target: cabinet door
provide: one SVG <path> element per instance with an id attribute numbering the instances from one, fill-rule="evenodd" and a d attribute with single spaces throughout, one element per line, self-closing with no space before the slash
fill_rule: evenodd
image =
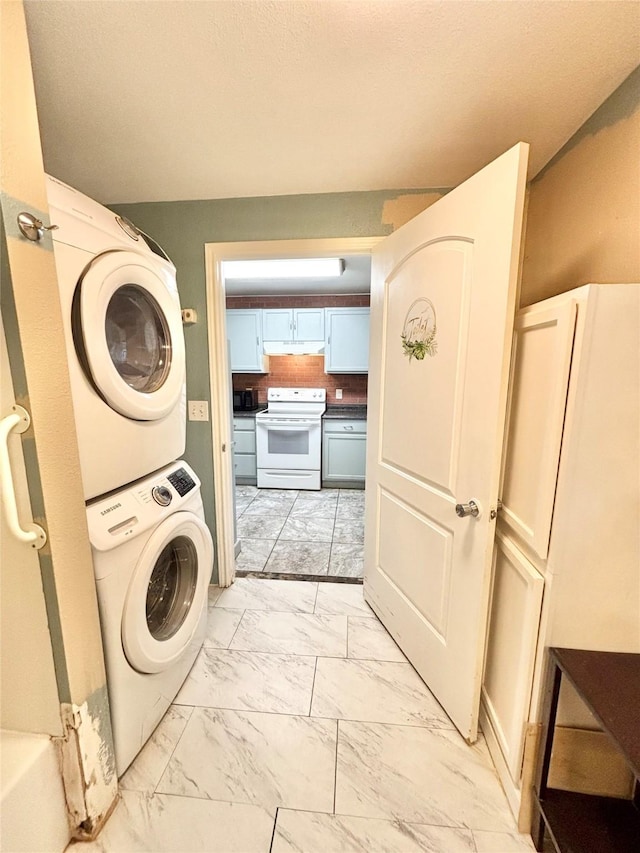
<path id="1" fill-rule="evenodd" d="M 255 432 L 247 431 L 234 431 L 235 452 L 239 454 L 256 454 L 256 437 Z"/>
<path id="2" fill-rule="evenodd" d="M 296 340 L 303 341 L 323 341 L 325 336 L 324 329 L 325 308 L 310 308 L 308 309 L 294 309 L 294 336 Z"/>
<path id="3" fill-rule="evenodd" d="M 242 480 L 249 480 L 253 483 L 255 483 L 257 475 L 256 454 L 234 454 L 234 460 L 235 474 L 237 478 L 242 478 Z"/>
<path id="4" fill-rule="evenodd" d="M 294 339 L 293 318 L 293 309 L 263 309 L 262 314 L 262 332 L 264 341 L 290 341 Z"/>
<path id="5" fill-rule="evenodd" d="M 506 447 L 503 465 L 502 518 L 515 535 L 538 556 L 543 559 L 547 556 L 563 430 L 577 308 L 576 301 L 568 300 L 553 307 L 523 309 L 516 319 L 511 375 Z"/>
<path id="6" fill-rule="evenodd" d="M 232 372 L 264 372 L 264 364 L 262 348 L 261 311 L 257 309 L 229 309 L 226 313 L 227 334 L 230 346 L 230 368 Z"/>
<path id="7" fill-rule="evenodd" d="M 498 533 L 495 538 L 492 600 L 482 692 L 484 705 L 512 778 L 517 782 L 520 776 L 524 738 L 524 722 L 528 717 L 531 694 L 544 582 L 542 577 L 525 557 L 507 538 Z"/>
<path id="8" fill-rule="evenodd" d="M 369 308 L 327 308 L 325 315 L 325 371 L 329 373 L 368 373 L 369 341 Z"/>
<path id="9" fill-rule="evenodd" d="M 365 479 L 366 459 L 366 436 L 362 434 L 325 433 L 323 447 L 323 479 L 328 480 L 333 479 L 351 481 L 361 481 Z"/>

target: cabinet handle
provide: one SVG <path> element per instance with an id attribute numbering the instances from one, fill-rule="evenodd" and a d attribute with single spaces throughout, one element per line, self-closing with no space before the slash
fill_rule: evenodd
<path id="1" fill-rule="evenodd" d="M 353 425 L 346 425 L 343 427 L 345 431 L 346 430 L 353 431 L 354 428 Z"/>

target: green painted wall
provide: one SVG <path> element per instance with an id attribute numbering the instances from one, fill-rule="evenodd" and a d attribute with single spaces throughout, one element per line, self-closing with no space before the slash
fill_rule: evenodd
<path id="1" fill-rule="evenodd" d="M 193 201 L 162 202 L 110 205 L 113 210 L 124 215 L 159 242 L 176 265 L 182 307 L 196 308 L 199 323 L 185 328 L 187 359 L 187 394 L 189 399 L 209 400 L 209 383 L 204 255 L 205 243 L 221 242 L 386 235 L 398 224 L 389 213 L 406 203 L 407 208 L 415 207 L 415 196 L 428 193 L 423 208 L 444 192 L 444 190 L 403 190 Z M 188 422 L 186 458 L 203 481 L 202 495 L 208 524 L 214 530 L 214 508 L 212 454 L 210 423 Z"/>

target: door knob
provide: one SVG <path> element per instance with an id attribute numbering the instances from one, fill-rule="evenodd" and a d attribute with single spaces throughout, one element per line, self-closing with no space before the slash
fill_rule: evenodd
<path id="1" fill-rule="evenodd" d="M 480 506 L 474 499 L 470 499 L 468 503 L 462 504 L 456 504 L 455 509 L 457 515 L 462 518 L 467 516 L 478 517 L 480 513 Z"/>

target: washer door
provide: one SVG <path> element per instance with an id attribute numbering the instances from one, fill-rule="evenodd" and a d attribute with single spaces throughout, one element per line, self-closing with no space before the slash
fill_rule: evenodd
<path id="1" fill-rule="evenodd" d="M 159 672 L 171 666 L 187 649 L 198 626 L 203 609 L 206 605 L 213 560 L 213 547 L 211 535 L 205 524 L 191 512 L 177 512 L 167 518 L 154 530 L 141 554 L 131 579 L 125 602 L 122 619 L 121 634 L 124 651 L 131 666 L 143 673 Z"/>
<path id="2" fill-rule="evenodd" d="M 181 398 L 185 375 L 184 339 L 179 301 L 174 278 L 163 268 L 155 265 L 153 260 L 129 251 L 110 251 L 95 257 L 84 272 L 75 294 L 73 313 L 74 340 L 81 364 L 95 389 L 110 407 L 126 417 L 138 420 L 157 420 L 169 414 Z"/>

